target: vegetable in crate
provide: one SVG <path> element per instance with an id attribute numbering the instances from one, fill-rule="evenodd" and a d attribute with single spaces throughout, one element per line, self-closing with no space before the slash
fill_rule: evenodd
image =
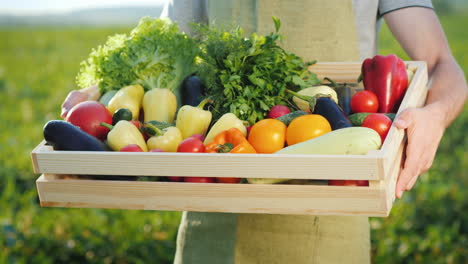
<path id="1" fill-rule="evenodd" d="M 105 139 L 109 131 L 109 129 L 100 125 L 102 122 L 110 124 L 112 123 L 112 117 L 110 113 L 105 106 L 100 103 L 96 101 L 84 101 L 76 105 L 69 111 L 65 120 L 77 126 L 82 130 L 91 135 L 101 140 Z"/>
<path id="2" fill-rule="evenodd" d="M 205 99 L 196 107 L 188 105 L 182 106 L 179 110 L 177 114 L 176 126 L 181 131 L 183 139 L 190 137 L 194 135 L 205 135 L 211 122 L 212 116 L 211 112 L 203 109 L 206 103 L 210 102 L 210 99 Z"/>
<path id="3" fill-rule="evenodd" d="M 329 122 L 323 116 L 315 114 L 310 114 L 306 115 L 300 116 L 294 119 L 287 128 L 286 133 L 286 141 L 289 146 L 305 141 L 318 137 L 331 131 L 331 127 Z"/>
<path id="4" fill-rule="evenodd" d="M 403 61 L 395 55 L 392 54 L 387 56 L 377 55 L 371 59 L 369 58 L 365 60 L 362 65 L 362 77 L 365 90 L 368 90 L 376 94 L 379 102 L 379 113 L 396 113 L 408 86 L 408 77 L 405 65 Z"/>
<path id="5" fill-rule="evenodd" d="M 246 138 L 244 134 L 239 129 L 235 128 L 230 129 L 222 132 L 216 135 L 212 141 L 206 145 L 205 151 L 208 153 L 257 153 L 253 146 L 249 142 Z"/>
<path id="6" fill-rule="evenodd" d="M 78 127 L 68 122 L 60 120 L 51 120 L 45 124 L 43 130 L 44 138 L 48 144 L 52 146 L 55 150 L 78 151 L 105 151 L 107 150 L 104 144 L 96 138 L 90 135 L 82 130 Z"/>
<path id="7" fill-rule="evenodd" d="M 185 34 L 180 32 L 178 26 L 167 19 L 155 19 L 148 17 L 143 17 L 135 28 L 128 34 L 119 34 L 109 37 L 105 44 L 93 49 L 88 59 L 82 62 L 80 71 L 77 77 L 77 83 L 82 88 L 97 84 L 102 93 L 132 84 L 142 84 L 147 91 L 153 88 L 167 88 L 180 98 L 180 86 L 185 77 L 194 72 L 194 61 L 199 51 L 198 47 L 194 40 Z"/>
<path id="8" fill-rule="evenodd" d="M 278 120 L 274 119 L 263 119 L 253 125 L 249 133 L 248 140 L 258 153 L 265 153 L 269 154 L 277 151 L 283 148 L 285 143 L 286 135 L 286 125 L 282 122 Z"/>
<path id="9" fill-rule="evenodd" d="M 381 146 L 381 139 L 378 133 L 369 128 L 361 127 L 350 127 L 348 128 L 338 129 L 313 139 L 284 148 L 275 154 L 310 154 L 333 155 L 366 155 L 371 150 L 378 150 Z M 269 184 L 278 183 L 288 180 L 286 179 L 269 179 L 251 178 L 247 180 L 251 183 L 258 183 Z"/>
<path id="10" fill-rule="evenodd" d="M 356 113 L 354 114 L 353 114 L 348 117 L 353 126 L 361 126 L 365 118 L 372 113 Z M 396 115 L 397 114 L 391 113 L 386 113 L 383 115 L 385 115 L 391 119 L 393 121 Z"/>
<path id="11" fill-rule="evenodd" d="M 209 131 L 204 141 L 205 144 L 210 143 L 216 135 L 220 133 L 231 128 L 236 128 L 240 130 L 243 134 L 244 136 L 248 133 L 247 132 L 246 128 L 243 122 L 235 115 L 231 113 L 226 113 L 217 121 L 214 124 Z"/>
<path id="12" fill-rule="evenodd" d="M 276 119 L 282 122 L 287 126 L 296 118 L 303 115 L 307 115 L 308 113 L 304 111 L 300 110 L 298 110 L 285 115 L 281 116 L 277 118 Z"/>
<path id="13" fill-rule="evenodd" d="M 333 89 L 328 86 L 324 85 L 320 85 L 322 86 L 315 86 L 303 89 L 297 92 L 298 94 L 308 96 L 314 96 L 318 94 L 322 94 L 330 96 L 334 102 L 338 104 L 337 93 Z M 310 113 L 310 109 L 308 101 L 306 100 L 301 99 L 295 96 L 293 96 L 293 101 L 300 110 Z"/>
<path id="14" fill-rule="evenodd" d="M 301 95 L 291 90 L 287 90 L 287 92 L 301 99 L 308 101 L 310 110 L 312 113 L 320 115 L 326 118 L 330 124 L 333 131 L 334 130 L 349 127 L 351 127 L 351 123 L 338 105 L 333 101 L 329 95 L 321 94 L 317 94 L 313 97 Z"/>
<path id="15" fill-rule="evenodd" d="M 286 99 L 290 96 L 286 94 L 285 89 L 297 90 L 320 83 L 315 74 L 309 72 L 307 68 L 312 63 L 305 63 L 300 57 L 281 48 L 278 43 L 281 37 L 278 33 L 280 21 L 276 20 L 276 32 L 265 36 L 260 36 L 254 33 L 245 39 L 243 29 L 238 27 L 228 31 L 221 30 L 213 27 L 199 27 L 200 44 L 202 52 L 200 56 L 201 60 L 197 67 L 197 73 L 205 84 L 205 94 L 210 96 L 214 102 L 212 113 L 215 120 L 225 113 L 231 112 L 241 119 L 253 124 L 259 120 L 264 119 L 269 109 L 275 105 L 287 105 Z"/>
<path id="16" fill-rule="evenodd" d="M 375 130 L 380 136 L 383 143 L 390 129 L 392 124 L 392 120 L 387 116 L 383 114 L 379 113 L 373 113 L 369 115 L 363 120 L 362 127 L 367 127 Z"/>
<path id="17" fill-rule="evenodd" d="M 182 105 L 187 105 L 196 106 L 200 104 L 201 103 L 205 88 L 204 87 L 199 77 L 195 75 L 192 75 L 183 80 L 181 93 L 182 95 Z"/>
<path id="18" fill-rule="evenodd" d="M 174 122 L 174 119 L 177 108 L 177 99 L 175 95 L 168 89 L 153 88 L 145 93 L 143 98 L 144 122 L 152 121 L 152 120 L 165 122 L 170 123 Z"/>
<path id="19" fill-rule="evenodd" d="M 139 130 L 134 124 L 130 122 L 125 120 L 121 120 L 114 126 L 109 125 L 105 123 L 100 124 L 112 130 L 107 134 L 107 144 L 115 151 L 120 151 L 124 147 L 128 145 L 135 144 L 139 146 L 144 152 L 148 151 L 145 140 L 144 140 L 143 136 Z"/>
<path id="20" fill-rule="evenodd" d="M 169 127 L 161 130 L 155 127 L 152 128 L 156 131 L 156 135 L 148 139 L 147 143 L 148 149 L 160 149 L 166 152 L 176 152 L 179 144 L 183 140 L 182 135 L 180 131 L 177 127 Z"/>
<path id="21" fill-rule="evenodd" d="M 353 113 L 357 113 L 366 112 L 375 113 L 378 111 L 379 105 L 377 96 L 372 92 L 367 90 L 363 90 L 365 91 L 360 91 L 353 95 L 350 102 L 352 111 Z"/>
<path id="22" fill-rule="evenodd" d="M 129 109 L 125 108 L 121 108 L 117 110 L 116 110 L 113 115 L 112 118 L 112 125 L 115 125 L 118 121 L 122 120 L 131 121 L 132 119 L 133 114 L 132 113 Z"/>
<path id="23" fill-rule="evenodd" d="M 276 105 L 272 107 L 268 113 L 267 117 L 270 118 L 275 119 L 282 116 L 286 115 L 290 113 L 290 110 L 287 106 L 283 105 Z"/>
<path id="24" fill-rule="evenodd" d="M 138 85 L 132 85 L 126 86 L 117 91 L 117 92 L 112 98 L 109 102 L 107 108 L 110 113 L 115 113 L 118 109 L 122 108 L 126 108 L 130 110 L 132 114 L 132 119 L 137 120 L 140 114 L 141 102 L 144 95 L 144 90 L 142 86 L 137 84 Z"/>

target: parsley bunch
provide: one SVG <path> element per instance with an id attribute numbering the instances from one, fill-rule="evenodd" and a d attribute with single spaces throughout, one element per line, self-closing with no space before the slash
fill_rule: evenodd
<path id="1" fill-rule="evenodd" d="M 308 71 L 307 67 L 313 63 L 305 63 L 299 56 L 286 51 L 277 44 L 282 37 L 278 33 L 280 26 L 280 21 L 274 18 L 276 32 L 264 36 L 260 36 L 254 33 L 245 39 L 243 31 L 239 26 L 228 30 L 223 30 L 215 27 L 197 26 L 198 38 L 201 51 L 200 60 L 197 64 L 197 72 L 205 84 L 205 94 L 214 101 L 212 112 L 215 119 L 228 112 L 234 113 L 239 118 L 253 124 L 259 120 L 264 119 L 269 109 L 275 105 L 281 104 L 285 105 L 290 95 L 286 93 L 285 89 L 297 90 L 321 83 L 314 73 Z"/>

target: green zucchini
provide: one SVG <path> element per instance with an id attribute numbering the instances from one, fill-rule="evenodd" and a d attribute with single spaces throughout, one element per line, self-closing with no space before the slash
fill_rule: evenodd
<path id="1" fill-rule="evenodd" d="M 103 105 L 107 107 L 109 102 L 117 92 L 117 90 L 109 90 L 111 91 L 107 91 L 104 95 L 103 94 L 99 100 L 99 102 L 103 104 Z"/>
<path id="2" fill-rule="evenodd" d="M 364 120 L 367 116 L 371 114 L 372 113 L 356 113 L 348 116 L 348 118 L 353 126 L 361 126 Z M 388 117 L 393 121 L 396 115 L 397 114 L 391 113 L 384 113 L 384 115 L 386 115 Z"/>
<path id="3" fill-rule="evenodd" d="M 381 139 L 378 133 L 372 129 L 365 127 L 349 127 L 347 128 L 339 129 L 325 134 L 319 137 L 284 148 L 276 152 L 275 154 L 303 154 L 340 155 L 365 155 L 371 150 L 378 150 L 381 146 Z M 262 184 L 270 184 L 283 182 L 289 179 L 270 179 L 248 178 L 249 183 Z"/>
<path id="4" fill-rule="evenodd" d="M 276 119 L 282 122 L 287 126 L 289 126 L 289 125 L 292 121 L 294 119 L 297 117 L 304 115 L 307 115 L 308 113 L 304 111 L 300 110 L 298 110 L 279 117 L 277 118 Z"/>

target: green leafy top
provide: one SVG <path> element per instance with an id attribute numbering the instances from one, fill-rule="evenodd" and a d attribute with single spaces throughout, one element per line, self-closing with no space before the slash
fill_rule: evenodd
<path id="1" fill-rule="evenodd" d="M 197 66 L 197 71 L 206 86 L 206 95 L 214 100 L 212 112 L 215 120 L 225 113 L 230 112 L 252 124 L 259 120 L 263 119 L 271 107 L 278 104 L 287 104 L 286 100 L 291 96 L 286 93 L 286 89 L 297 90 L 321 83 L 314 74 L 306 69 L 312 63 L 306 63 L 295 54 L 287 52 L 277 44 L 281 38 L 278 32 L 281 22 L 274 17 L 276 32 L 265 36 L 260 36 L 254 33 L 245 39 L 243 30 L 239 27 L 235 27 L 229 30 L 225 30 L 213 27 L 203 26 L 197 26 L 197 30 L 201 51 L 201 59 Z"/>
<path id="2" fill-rule="evenodd" d="M 80 71 L 77 77 L 77 82 L 80 87 L 87 87 L 97 83 L 102 91 L 107 91 L 113 89 L 118 89 L 126 85 L 137 83 L 142 84 L 147 90 L 153 88 L 167 88 L 174 92 L 178 95 L 180 85 L 185 77 L 193 73 L 195 58 L 199 52 L 196 42 L 185 34 L 180 32 L 177 25 L 166 19 L 154 19 L 145 16 L 128 36 L 120 34 L 109 37 L 105 44 L 93 49 L 88 59 L 82 62 Z"/>

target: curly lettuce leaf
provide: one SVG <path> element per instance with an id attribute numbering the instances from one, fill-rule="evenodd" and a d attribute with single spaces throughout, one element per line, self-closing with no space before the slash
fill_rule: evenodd
<path id="1" fill-rule="evenodd" d="M 136 83 L 142 84 L 146 90 L 154 88 L 166 88 L 171 90 L 179 97 L 179 89 L 183 79 L 194 72 L 194 61 L 199 51 L 197 43 L 185 34 L 181 32 L 176 24 L 167 19 L 156 19 L 144 17 L 134 29 L 127 35 L 120 34 L 109 37 L 105 44 L 93 49 L 87 60 L 83 61 L 77 79 L 78 85 L 82 88 L 97 84 L 103 92 Z"/>

